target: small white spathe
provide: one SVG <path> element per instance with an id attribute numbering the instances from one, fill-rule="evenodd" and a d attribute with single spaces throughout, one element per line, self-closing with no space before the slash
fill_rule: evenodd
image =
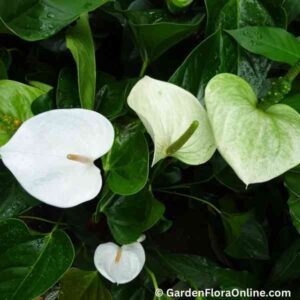
<path id="1" fill-rule="evenodd" d="M 97 112 L 83 109 L 57 109 L 40 114 L 24 122 L 7 144 L 0 148 L 0 154 L 3 162 L 27 192 L 37 199 L 50 205 L 63 208 L 72 207 L 92 199 L 100 192 L 102 181 L 100 170 L 94 165 L 94 161 L 109 151 L 112 146 L 114 138 L 114 129 L 109 120 Z"/>
<path id="2" fill-rule="evenodd" d="M 138 241 L 133 243 L 121 246 L 121 247 L 111 242 L 100 244 L 97 248 L 95 252 L 94 259 L 94 263 L 97 269 L 105 278 L 114 283 L 121 284 L 127 283 L 131 281 L 136 278 L 141 271 L 145 263 L 145 252 L 142 245 L 139 241 L 143 241 L 139 239 Z"/>
<path id="3" fill-rule="evenodd" d="M 199 123 L 198 127 L 186 142 L 174 153 L 170 155 L 190 165 L 196 165 L 204 163 L 210 159 L 216 148 L 213 135 L 205 109 L 196 98 L 190 93 L 182 88 L 170 83 L 153 79 L 147 76 L 138 81 L 131 91 L 128 97 L 128 104 L 137 114 L 143 123 L 146 129 L 152 138 L 155 148 L 154 156 L 152 166 L 160 160 L 168 156 L 167 149 L 183 135 L 194 122 Z"/>

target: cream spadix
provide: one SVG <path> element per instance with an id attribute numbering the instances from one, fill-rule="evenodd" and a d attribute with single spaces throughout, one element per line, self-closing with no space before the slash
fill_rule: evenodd
<path id="1" fill-rule="evenodd" d="M 213 136 L 206 112 L 200 103 L 192 94 L 181 88 L 173 84 L 167 82 L 156 80 L 146 76 L 138 82 L 132 89 L 128 98 L 128 104 L 138 115 L 153 140 L 155 147 L 154 156 L 152 166 L 160 160 L 168 156 L 172 156 L 188 164 L 195 165 L 204 163 L 210 159 L 215 150 L 215 145 Z"/>
<path id="2" fill-rule="evenodd" d="M 102 185 L 101 171 L 92 163 L 97 159 L 107 153 L 112 146 L 114 137 L 114 131 L 110 121 L 100 114 L 89 110 L 79 109 L 54 110 L 37 115 L 24 122 L 7 144 L 0 149 L 0 154 L 3 161 L 26 191 L 34 197 L 47 204 L 59 207 L 71 207 L 92 199 L 99 193 Z"/>
<path id="3" fill-rule="evenodd" d="M 119 246 L 114 243 L 110 242 L 108 243 L 100 244 L 97 248 L 95 252 L 94 258 L 94 262 L 97 269 L 104 277 L 114 283 L 123 284 L 131 281 L 138 276 L 142 269 L 145 263 L 145 253 L 143 247 L 140 242 L 136 242 L 131 244 Z"/>

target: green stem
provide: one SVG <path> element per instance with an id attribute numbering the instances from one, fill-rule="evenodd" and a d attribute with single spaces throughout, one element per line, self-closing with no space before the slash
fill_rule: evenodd
<path id="1" fill-rule="evenodd" d="M 148 60 L 144 60 L 143 63 L 142 67 L 140 71 L 139 77 L 143 77 L 145 73 L 148 66 Z"/>
<path id="2" fill-rule="evenodd" d="M 170 156 L 177 152 L 190 138 L 194 133 L 199 126 L 199 122 L 196 120 L 191 123 L 191 124 L 185 132 L 172 144 L 167 148 L 166 153 L 166 154 Z"/>
<path id="3" fill-rule="evenodd" d="M 57 222 L 53 221 L 38 217 L 32 216 L 19 216 L 19 218 L 23 219 L 34 220 L 43 222 L 51 224 L 64 226 L 68 226 L 68 224 L 67 223 L 59 222 L 59 221 Z"/>
<path id="4" fill-rule="evenodd" d="M 175 192 L 171 192 L 163 190 L 157 190 L 160 192 L 168 194 L 175 195 L 183 197 L 192 199 L 202 203 L 210 207 L 219 214 L 221 215 L 223 214 L 221 210 L 220 210 L 214 205 L 208 201 L 205 200 L 194 196 L 181 193 Z"/>
<path id="5" fill-rule="evenodd" d="M 154 273 L 146 266 L 145 265 L 145 269 L 152 281 L 154 289 L 154 296 L 153 300 L 156 300 L 157 298 L 155 294 L 155 291 L 159 289 L 157 281 Z M 159 296 L 158 298 L 160 298 Z"/>
<path id="6" fill-rule="evenodd" d="M 293 82 L 295 78 L 299 75 L 300 71 L 300 59 L 288 72 L 285 76 L 285 79 L 291 82 Z"/>

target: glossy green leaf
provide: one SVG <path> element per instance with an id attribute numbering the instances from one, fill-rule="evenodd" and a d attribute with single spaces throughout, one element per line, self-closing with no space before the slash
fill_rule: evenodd
<path id="1" fill-rule="evenodd" d="M 56 104 L 58 108 L 79 108 L 80 106 L 79 92 L 78 88 L 76 72 L 71 68 L 63 68 L 60 72 L 59 74 L 57 87 L 56 94 Z"/>
<path id="2" fill-rule="evenodd" d="M 59 300 L 111 300 L 112 298 L 109 292 L 104 285 L 97 271 L 87 271 L 74 268 L 71 268 L 63 277 L 60 282 L 60 293 Z"/>
<path id="3" fill-rule="evenodd" d="M 296 93 L 298 94 L 291 95 L 284 99 L 281 103 L 285 104 L 290 106 L 297 111 L 300 112 L 300 93 Z"/>
<path id="4" fill-rule="evenodd" d="M 275 263 L 271 272 L 269 280 L 269 283 L 274 284 L 278 284 L 286 282 L 295 279 L 299 278 L 300 274 L 300 240 L 297 239 L 285 250 Z"/>
<path id="5" fill-rule="evenodd" d="M 257 107 L 257 99 L 255 93 L 248 83 L 236 75 L 228 74 L 219 74 L 212 79 L 207 86 L 205 93 L 205 101 L 208 112 L 208 116 L 212 126 L 218 150 L 226 161 L 233 169 L 242 181 L 247 184 L 262 182 L 270 180 L 282 174 L 300 163 L 300 115 L 289 106 L 282 104 L 271 105 L 265 112 Z"/>
<path id="6" fill-rule="evenodd" d="M 78 80 L 79 92 L 81 107 L 87 109 L 94 109 L 96 82 L 96 69 L 95 52 L 93 38 L 89 22 L 88 14 L 80 15 L 80 18 L 75 26 L 69 29 L 66 36 L 66 40 L 67 46 L 71 52 L 75 61 L 77 66 Z"/>
<path id="7" fill-rule="evenodd" d="M 126 112 L 125 106 L 126 100 L 132 88 L 137 81 L 134 79 L 126 79 L 120 81 L 110 82 L 103 85 L 97 94 L 96 101 L 96 110 L 110 119 L 114 119 L 122 115 Z"/>
<path id="8" fill-rule="evenodd" d="M 27 193 L 19 184 L 12 174 L 6 169 L 2 167 L 0 170 L 0 195 L 1 193 L 0 202 L 0 219 L 3 219 L 11 217 L 16 216 L 40 203 Z"/>
<path id="9" fill-rule="evenodd" d="M 115 240 L 121 244 L 126 244 L 134 242 L 140 237 L 143 232 L 149 229 L 161 219 L 165 209 L 163 204 L 155 199 L 151 193 L 146 188 L 140 192 L 131 196 L 114 198 L 109 206 L 106 206 L 103 210 L 108 219 L 108 224 Z"/>
<path id="10" fill-rule="evenodd" d="M 246 271 L 235 271 L 228 269 L 223 269 L 208 259 L 200 256 L 179 254 L 165 254 L 160 256 L 164 264 L 172 270 L 180 280 L 187 282 L 200 289 L 221 287 L 222 289 L 254 287 L 256 282 L 252 276 Z"/>
<path id="11" fill-rule="evenodd" d="M 113 146 L 109 153 L 104 157 L 104 169 L 108 174 L 107 181 L 108 185 L 113 192 L 120 195 L 131 195 L 140 191 L 145 185 L 148 179 L 149 167 L 149 152 L 146 140 L 138 124 L 133 123 L 126 126 L 122 125 L 122 126 L 115 127 L 115 138 Z"/>
<path id="12" fill-rule="evenodd" d="M 130 27 L 133 33 L 136 44 L 138 47 L 141 56 L 144 62 L 149 63 L 155 60 L 174 45 L 191 35 L 199 30 L 200 24 L 205 16 L 202 13 L 192 18 L 180 17 L 176 17 L 162 10 L 155 9 L 153 10 L 140 11 L 136 10 L 125 11 L 125 15 L 129 22 Z"/>
<path id="13" fill-rule="evenodd" d="M 69 238 L 63 231 L 57 230 L 45 235 L 31 233 L 27 226 L 21 221 L 14 219 L 9 219 L 4 221 L 0 222 L 0 237 L 1 241 L 0 248 L 0 294 L 1 299 L 21 300 L 28 299 L 32 299 L 42 294 L 59 280 L 59 279 L 70 266 L 74 257 L 74 251 L 73 246 Z"/>
<path id="14" fill-rule="evenodd" d="M 264 260 L 269 258 L 268 240 L 264 230 L 261 224 L 257 221 L 255 219 L 252 213 L 244 213 L 242 214 L 229 214 L 223 215 L 223 221 L 227 238 L 227 246 L 225 250 L 226 253 L 231 256 L 238 259 L 260 259 Z"/>
<path id="15" fill-rule="evenodd" d="M 42 95 L 35 100 L 34 101 L 32 104 L 31 109 L 34 115 L 36 115 L 50 110 L 54 109 L 53 92 L 54 91 L 50 91 L 49 93 Z"/>
<path id="16" fill-rule="evenodd" d="M 0 0 L 0 22 L 2 21 L 9 30 L 23 39 L 30 41 L 34 41 L 48 38 L 48 37 L 53 35 L 75 20 L 82 14 L 93 10 L 107 2 L 107 0 L 78 0 L 74 1 L 68 0 L 34 0 L 14 1 L 8 2 L 4 0 Z"/>
<path id="17" fill-rule="evenodd" d="M 284 3 L 284 7 L 286 10 L 288 17 L 288 18 L 290 22 L 294 20 L 298 17 L 299 17 L 300 13 L 300 2 L 297 0 L 285 0 Z"/>
<path id="18" fill-rule="evenodd" d="M 264 56 L 274 61 L 283 62 L 293 65 L 300 59 L 300 41 L 295 37 L 284 29 L 272 27 L 254 27 L 244 27 L 240 29 L 227 31 L 239 44 L 247 50 L 254 53 Z"/>
<path id="19" fill-rule="evenodd" d="M 237 74 L 246 79 L 252 85 L 256 92 L 259 92 L 267 75 L 270 65 L 266 58 L 247 53 L 236 44 L 236 42 L 223 31 L 220 29 L 234 29 L 250 25 L 259 25 L 264 26 L 281 25 L 285 20 L 281 21 L 284 13 L 281 4 L 282 0 L 273 1 L 273 4 L 265 5 L 271 1 L 264 1 L 256 0 L 252 1 L 244 0 L 206 0 L 208 19 L 206 32 L 209 36 L 196 47 L 179 67 L 171 77 L 170 81 L 193 93 L 199 100 L 203 99 L 205 86 L 209 80 L 216 74 L 225 72 Z M 273 15 L 282 16 L 279 22 Z M 272 10 L 268 8 L 272 6 Z"/>
<path id="20" fill-rule="evenodd" d="M 23 84 L 18 82 L 7 80 L 0 80 L 0 146 L 6 143 L 18 127 L 22 121 L 24 121 L 33 116 L 31 109 L 31 105 L 33 101 L 43 94 L 45 93 L 39 89 L 29 86 Z"/>

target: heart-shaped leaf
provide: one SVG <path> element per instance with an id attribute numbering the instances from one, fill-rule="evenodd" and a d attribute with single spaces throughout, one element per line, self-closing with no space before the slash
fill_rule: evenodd
<path id="1" fill-rule="evenodd" d="M 71 265 L 74 257 L 74 251 L 73 246 L 69 238 L 63 231 L 57 230 L 46 235 L 32 234 L 24 223 L 15 219 L 9 219 L 0 223 L 0 237 L 1 241 L 0 246 L 0 287 L 1 299 L 21 300 L 28 299 L 33 299 L 42 294 L 53 285 Z"/>
<path id="2" fill-rule="evenodd" d="M 257 107 L 257 99 L 255 93 L 247 82 L 238 76 L 230 74 L 219 74 L 212 79 L 207 86 L 205 93 L 205 100 L 208 112 L 208 116 L 212 126 L 218 150 L 227 162 L 245 184 L 264 182 L 276 177 L 300 163 L 300 116 L 295 110 L 288 106 L 283 104 L 277 104 L 270 107 L 264 111 Z"/>

